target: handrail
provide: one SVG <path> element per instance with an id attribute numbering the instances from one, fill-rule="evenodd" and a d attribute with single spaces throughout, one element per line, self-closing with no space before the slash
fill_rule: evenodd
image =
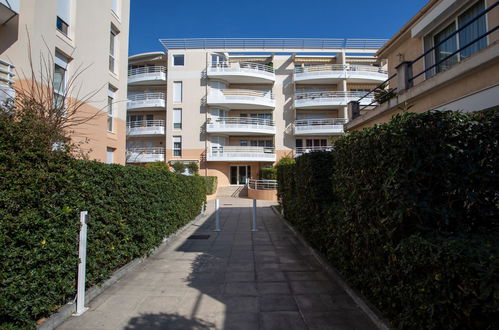
<path id="1" fill-rule="evenodd" d="M 165 154 L 165 148 L 161 147 L 151 147 L 149 148 L 128 148 L 126 149 L 127 153 L 131 153 L 150 154 Z"/>
<path id="2" fill-rule="evenodd" d="M 249 179 L 248 182 L 248 187 L 249 189 L 258 190 L 276 190 L 278 185 L 277 180 L 265 180 Z"/>
<path id="3" fill-rule="evenodd" d="M 274 120 L 258 118 L 244 117 L 220 117 L 215 119 L 211 118 L 208 118 L 208 124 L 217 124 L 224 125 L 228 124 L 243 125 L 270 126 L 274 126 L 275 124 Z"/>
<path id="4" fill-rule="evenodd" d="M 272 91 L 251 90 L 249 89 L 222 89 L 220 90 L 224 96 L 248 96 L 265 98 L 270 99 L 274 99 Z"/>
<path id="5" fill-rule="evenodd" d="M 347 123 L 349 119 L 341 118 L 328 118 L 324 119 L 313 119 L 297 120 L 296 119 L 294 123 L 295 127 L 317 126 L 338 125 L 343 125 Z"/>
<path id="6" fill-rule="evenodd" d="M 154 92 L 152 93 L 142 93 L 130 95 L 128 96 L 128 100 L 131 101 L 135 101 L 154 100 L 160 99 L 164 100 L 167 98 L 166 97 L 165 93 L 161 92 Z"/>
<path id="7" fill-rule="evenodd" d="M 295 99 L 305 99 L 326 98 L 354 98 L 363 96 L 365 94 L 364 92 L 352 91 L 321 91 L 317 92 L 310 92 L 296 93 L 295 95 Z"/>
<path id="8" fill-rule="evenodd" d="M 334 71 L 361 71 L 374 72 L 378 73 L 387 74 L 387 70 L 381 69 L 383 68 L 373 66 L 365 65 L 340 64 L 318 64 L 302 67 L 295 67 L 295 73 L 321 72 Z"/>
<path id="9" fill-rule="evenodd" d="M 223 38 L 192 38 L 188 39 L 159 39 L 166 50 L 173 49 L 304 49 L 319 49 L 323 50 L 338 49 L 353 49 L 376 50 L 384 45 L 389 40 L 385 39 L 348 39 L 338 38 L 334 39 L 330 38 L 325 39 L 319 38 Z"/>
<path id="10" fill-rule="evenodd" d="M 274 153 L 274 147 L 269 147 L 239 146 L 221 146 L 219 147 L 212 147 L 210 151 L 211 154 L 235 153 L 261 153 L 263 154 Z"/>
<path id="11" fill-rule="evenodd" d="M 330 151 L 332 151 L 334 147 L 332 146 L 311 146 L 309 147 L 297 147 L 295 148 L 295 152 L 298 154 L 308 153 L 311 152 Z"/>
<path id="12" fill-rule="evenodd" d="M 130 69 L 128 71 L 128 76 L 138 75 L 142 74 L 153 73 L 166 73 L 166 71 L 167 71 L 165 66 L 147 66 L 143 67 Z"/>
<path id="13" fill-rule="evenodd" d="M 237 70 L 240 71 L 260 71 L 274 74 L 274 68 L 270 66 L 264 64 L 248 62 L 235 62 L 225 61 L 223 62 L 212 62 L 208 69 L 211 71 L 222 71 L 220 72 Z"/>
<path id="14" fill-rule="evenodd" d="M 158 127 L 165 127 L 165 120 L 143 120 L 139 121 L 131 121 L 127 122 L 127 128 L 139 128 Z"/>

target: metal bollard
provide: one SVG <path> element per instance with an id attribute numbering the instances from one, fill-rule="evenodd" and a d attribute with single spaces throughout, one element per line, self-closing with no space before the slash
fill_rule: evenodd
<path id="1" fill-rule="evenodd" d="M 256 208 L 257 204 L 256 203 L 256 199 L 253 199 L 253 207 L 252 224 L 252 232 L 256 232 L 257 230 L 256 225 L 256 221 L 257 213 Z"/>
<path id="2" fill-rule="evenodd" d="M 215 212 L 216 216 L 215 225 L 215 232 L 219 232 L 221 231 L 220 224 L 220 216 L 219 203 L 219 199 L 216 199 L 215 202 Z"/>
<path id="3" fill-rule="evenodd" d="M 87 211 L 81 211 L 80 214 L 80 219 L 81 227 L 79 237 L 79 256 L 80 262 L 78 266 L 77 294 L 77 300 L 75 316 L 79 316 L 88 310 L 88 307 L 85 307 L 85 288 L 86 266 L 86 260 L 87 238 L 87 225 L 89 221 L 89 216 Z"/>

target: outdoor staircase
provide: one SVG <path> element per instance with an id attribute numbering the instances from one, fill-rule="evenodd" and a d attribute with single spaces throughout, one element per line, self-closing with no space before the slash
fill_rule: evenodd
<path id="1" fill-rule="evenodd" d="M 248 196 L 247 187 L 246 185 L 242 186 L 227 186 L 219 187 L 217 191 L 217 197 L 246 197 Z"/>

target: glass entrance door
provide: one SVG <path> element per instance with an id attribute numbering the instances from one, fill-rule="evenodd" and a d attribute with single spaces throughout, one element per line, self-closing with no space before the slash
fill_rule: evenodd
<path id="1" fill-rule="evenodd" d="M 230 166 L 230 184 L 233 185 L 245 185 L 247 180 L 251 177 L 251 166 L 245 165 L 239 165 L 237 166 Z"/>

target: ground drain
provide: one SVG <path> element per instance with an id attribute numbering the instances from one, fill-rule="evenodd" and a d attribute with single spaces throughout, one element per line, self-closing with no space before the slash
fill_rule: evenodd
<path id="1" fill-rule="evenodd" d="M 192 235 L 187 238 L 189 239 L 209 239 L 210 235 Z"/>

